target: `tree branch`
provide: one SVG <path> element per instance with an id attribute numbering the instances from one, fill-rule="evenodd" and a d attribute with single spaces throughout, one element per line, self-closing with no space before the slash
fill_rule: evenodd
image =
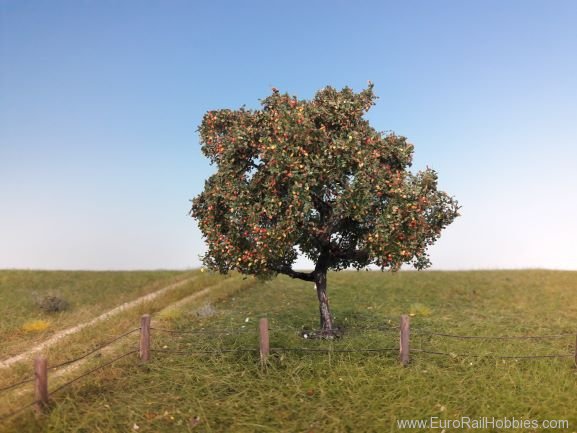
<path id="1" fill-rule="evenodd" d="M 332 206 L 324 201 L 319 195 L 314 192 L 311 192 L 311 196 L 313 200 L 313 204 L 315 208 L 319 213 L 320 219 L 320 224 L 324 224 L 327 218 L 331 216 L 332 212 Z"/>
<path id="2" fill-rule="evenodd" d="M 331 244 L 331 256 L 337 259 L 344 260 L 356 261 L 361 262 L 368 260 L 369 255 L 366 250 L 355 250 L 357 249 L 351 250 L 352 249 L 345 250 L 339 249 L 337 245 Z"/>
<path id="3" fill-rule="evenodd" d="M 287 266 L 281 266 L 271 269 L 277 272 L 286 275 L 292 278 L 299 279 L 306 281 L 314 281 L 314 276 L 312 272 L 311 273 L 307 273 L 296 271 L 291 268 Z"/>

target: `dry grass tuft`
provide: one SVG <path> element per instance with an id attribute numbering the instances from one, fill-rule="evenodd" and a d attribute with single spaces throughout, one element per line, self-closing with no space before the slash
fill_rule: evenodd
<path id="1" fill-rule="evenodd" d="M 37 333 L 46 331 L 50 326 L 50 322 L 49 322 L 45 320 L 30 320 L 32 321 L 25 322 L 22 326 L 22 330 L 27 333 Z"/>

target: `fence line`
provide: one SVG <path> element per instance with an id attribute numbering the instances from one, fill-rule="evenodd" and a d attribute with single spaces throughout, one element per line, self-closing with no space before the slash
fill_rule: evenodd
<path id="1" fill-rule="evenodd" d="M 434 336 L 459 339 L 500 340 L 531 339 L 554 339 L 572 336 L 576 336 L 576 333 L 566 333 L 536 336 L 536 335 L 481 336 L 479 335 L 464 335 L 417 331 L 411 333 L 414 336 Z M 246 333 L 252 330 L 246 329 L 212 330 L 208 329 L 185 331 L 171 330 L 162 328 L 150 327 L 150 330 L 177 335 L 234 335 Z M 51 371 L 59 368 L 79 361 L 101 350 L 115 342 L 141 329 L 142 328 L 133 328 L 90 351 L 78 357 L 47 368 Z M 378 326 L 374 327 L 351 328 L 343 330 L 345 334 L 353 333 L 360 334 L 367 330 L 373 330 L 387 332 L 398 331 L 400 327 L 383 327 Z M 7 391 L 35 380 L 34 376 L 0 388 L 0 393 Z M 449 355 L 453 356 L 454 354 L 443 352 L 425 351 L 421 349 L 410 349 L 410 352 L 417 352 Z M 290 330 L 306 332 L 307 330 L 301 328 L 291 327 L 272 328 L 271 331 L 284 330 Z M 299 349 L 285 348 L 286 351 L 316 351 L 305 348 Z M 458 356 L 481 357 L 487 355 L 467 354 L 456 355 Z M 522 355 L 516 356 L 505 356 L 511 358 L 530 358 L 535 357 Z M 551 357 L 568 357 L 573 355 L 552 355 Z M 212 353 L 216 351 L 198 351 L 194 353 Z M 549 357 L 549 354 L 537 357 Z M 274 350 L 279 351 L 284 348 L 277 348 Z"/>
<path id="2" fill-rule="evenodd" d="M 417 329 L 411 332 L 413 336 L 435 336 L 462 339 L 485 339 L 489 340 L 494 339 L 498 340 L 531 339 L 548 339 L 563 338 L 577 335 L 577 333 L 567 333 L 544 335 L 506 335 L 502 336 L 482 335 L 464 335 L 421 331 Z M 150 327 L 151 330 L 178 335 L 201 335 L 205 334 L 210 335 L 236 335 L 253 331 L 250 329 L 227 329 L 229 330 L 219 329 L 215 330 L 205 329 L 187 331 L 171 330 L 162 328 Z M 374 327 L 344 328 L 339 330 L 343 335 L 358 334 L 362 334 L 366 331 L 395 332 L 399 332 L 400 327 L 390 327 L 376 326 Z M 303 328 L 291 327 L 276 327 L 268 329 L 274 332 L 285 330 L 303 332 L 315 332 L 315 330 Z M 137 327 L 134 331 L 139 330 Z"/>
<path id="3" fill-rule="evenodd" d="M 240 334 L 245 333 L 249 331 L 249 329 L 225 330 L 204 330 L 182 331 L 170 330 L 161 328 L 151 327 L 150 326 L 150 330 L 158 331 L 165 333 L 181 335 L 196 335 L 200 334 L 202 335 L 206 334 L 207 335 L 218 335 L 223 334 L 221 335 Z"/>
<path id="4" fill-rule="evenodd" d="M 296 352 L 325 353 L 378 353 L 399 351 L 399 358 L 401 365 L 406 366 L 410 364 L 410 355 L 415 353 L 464 358 L 468 357 L 505 359 L 574 358 L 577 365 L 577 339 L 574 354 L 521 355 L 459 354 L 410 347 L 410 319 L 408 315 L 401 316 L 400 326 L 396 327 L 385 326 L 354 328 L 345 329 L 343 333 L 376 330 L 383 332 L 397 331 L 400 336 L 399 347 L 349 349 L 298 347 L 270 347 L 269 333 L 271 329 L 266 318 L 261 319 L 258 326 L 259 346 L 230 349 L 206 350 L 188 350 L 154 349 L 150 347 L 151 331 L 176 335 L 237 335 L 245 333 L 250 329 L 230 329 L 224 330 L 206 329 L 182 331 L 151 327 L 150 315 L 144 315 L 141 319 L 140 327 L 131 329 L 81 356 L 47 368 L 45 358 L 35 359 L 36 371 L 34 377 L 8 385 L 0 389 L 3 392 L 34 381 L 37 395 L 35 400 L 10 413 L 0 416 L 0 422 L 10 418 L 33 406 L 40 410 L 47 409 L 50 396 L 59 392 L 76 382 L 132 354 L 139 353 L 141 362 L 148 362 L 151 353 L 184 355 L 238 353 L 260 352 L 261 363 L 265 364 L 269 353 Z M 123 338 L 136 332 L 140 330 L 140 342 L 139 347 L 124 353 L 66 382 L 49 392 L 47 372 L 79 361 Z M 461 339 L 481 340 L 546 339 L 555 339 L 572 336 L 576 337 L 577 333 L 565 333 L 546 335 L 526 335 L 488 336 L 425 332 L 418 330 L 411 335 L 418 336 L 434 336 Z M 308 330 L 292 328 L 301 332 L 316 332 Z M 283 326 L 272 330 L 283 330 Z"/>
<path id="5" fill-rule="evenodd" d="M 278 352 L 308 352 L 331 353 L 358 353 L 379 352 L 398 351 L 398 348 L 375 348 L 353 349 L 329 349 L 307 348 L 271 348 L 271 351 Z"/>
<path id="6" fill-rule="evenodd" d="M 67 365 L 74 363 L 80 360 L 84 359 L 92 354 L 93 354 L 114 343 L 119 340 L 140 330 L 140 328 L 135 328 L 123 334 L 118 336 L 113 339 L 86 353 L 77 358 L 63 362 L 57 365 L 49 367 L 49 370 L 53 370 L 61 367 Z"/>
<path id="7" fill-rule="evenodd" d="M 351 349 L 331 349 L 309 348 L 298 347 L 296 348 L 273 347 L 268 350 L 271 352 L 306 352 L 329 353 L 358 353 L 381 352 L 398 351 L 398 348 L 373 348 Z M 183 351 L 167 349 L 152 349 L 149 351 L 156 353 L 160 353 L 184 355 L 211 354 L 237 353 L 250 352 L 258 352 L 259 348 L 239 348 L 235 349 L 207 350 L 198 351 L 200 350 Z"/>
<path id="8" fill-rule="evenodd" d="M 269 328 L 267 321 L 263 328 L 263 318 L 259 324 L 259 328 L 261 351 L 261 359 L 265 359 L 269 352 L 305 352 L 328 353 L 352 353 L 389 352 L 399 350 L 399 357 L 402 365 L 407 366 L 410 361 L 410 354 L 415 353 L 442 355 L 453 357 L 473 357 L 477 358 L 490 357 L 500 359 L 528 359 L 551 358 L 565 358 L 574 357 L 577 364 L 577 340 L 574 354 L 519 355 L 459 354 L 422 349 L 410 348 L 410 317 L 404 314 L 401 318 L 401 325 L 395 328 L 400 334 L 399 348 L 366 348 L 362 349 L 308 348 L 303 347 L 295 348 L 276 347 L 269 349 L 269 330 L 277 330 Z M 424 336 L 435 336 L 468 339 L 496 339 L 500 340 L 519 339 L 553 339 L 577 335 L 572 333 L 557 334 L 537 336 L 533 335 L 505 336 L 477 336 L 427 332 L 417 332 L 411 335 Z M 156 353 L 169 353 L 183 355 L 210 354 L 241 352 L 252 352 L 258 350 L 251 348 L 239 348 L 237 349 L 205 350 L 182 350 L 160 349 L 150 349 Z M 196 331 L 177 331 L 153 328 L 149 329 L 174 334 L 192 334 Z M 263 345 L 267 347 L 266 351 L 263 355 L 262 349 Z M 388 331 L 392 328 L 386 327 L 383 331 Z M 234 332 L 227 332 L 228 335 L 234 335 Z M 368 328 L 360 328 L 363 330 Z"/>
<path id="9" fill-rule="evenodd" d="M 469 357 L 480 358 L 514 359 L 565 358 L 574 357 L 574 354 L 558 354 L 536 355 L 501 355 L 479 354 L 472 354 L 462 353 L 458 354 L 447 352 L 432 351 L 424 349 L 410 349 L 410 353 L 420 353 L 440 355 L 465 358 Z M 276 347 L 272 347 L 269 352 L 306 352 L 329 353 L 361 353 L 399 351 L 399 348 L 372 348 L 350 349 L 329 349 L 296 347 L 292 348 Z M 176 354 L 183 355 L 212 354 L 236 353 L 245 352 L 258 352 L 259 348 L 240 348 L 236 349 L 204 350 L 183 351 L 167 349 L 151 349 L 150 351 L 156 353 Z"/>
<path id="10" fill-rule="evenodd" d="M 183 355 L 208 354 L 221 354 L 225 353 L 248 352 L 258 352 L 259 348 L 240 348 L 236 349 L 232 349 L 210 350 L 183 351 L 167 349 L 150 349 L 150 352 L 157 353 L 182 354 Z"/>
<path id="11" fill-rule="evenodd" d="M 520 339 L 547 339 L 562 338 L 570 336 L 576 336 L 576 333 L 568 333 L 548 335 L 536 336 L 532 335 L 506 336 L 480 336 L 460 335 L 443 333 L 425 332 L 421 332 L 417 331 L 412 335 L 427 336 L 436 336 L 452 338 L 461 339 L 490 339 L 497 340 Z"/>
<path id="12" fill-rule="evenodd" d="M 34 400 L 34 401 L 25 405 L 10 413 L 0 416 L 0 422 L 6 421 L 7 420 L 23 412 L 33 406 L 34 406 L 41 402 L 38 400 Z"/>
<path id="13" fill-rule="evenodd" d="M 41 406 L 46 408 L 48 404 L 48 400 L 49 396 L 61 391 L 79 380 L 97 371 L 109 366 L 115 362 L 130 355 L 138 352 L 138 350 L 131 350 L 103 364 L 98 366 L 67 382 L 59 386 L 55 389 L 51 391 L 45 396 L 42 398 L 37 398 L 33 401 L 7 414 L 0 416 L 0 421 L 4 421 L 17 415 L 29 408 L 33 406 Z M 40 359 L 46 359 L 44 358 L 36 358 L 35 363 Z M 32 380 L 37 380 L 40 378 L 36 377 Z"/>
<path id="14" fill-rule="evenodd" d="M 138 350 L 131 350 L 99 366 L 94 368 L 71 380 L 61 385 L 55 389 L 50 392 L 50 394 L 54 394 L 69 386 L 73 383 L 89 375 L 110 365 L 117 361 L 126 357 L 130 355 L 138 352 Z"/>
<path id="15" fill-rule="evenodd" d="M 135 332 L 140 330 L 140 328 L 135 328 L 131 330 L 124 333 L 88 352 L 74 359 L 66 361 L 56 365 L 48 367 L 48 370 L 53 370 L 57 369 L 66 365 L 72 364 L 86 358 L 91 355 L 99 351 L 117 341 Z M 31 376 L 30 378 L 22 380 L 22 381 L 8 385 L 4 387 L 0 388 L 0 393 L 4 392 L 24 384 L 32 382 L 35 380 L 35 376 Z"/>
<path id="16" fill-rule="evenodd" d="M 439 355 L 443 355 L 453 357 L 460 357 L 464 358 L 468 357 L 483 358 L 510 359 L 528 359 L 551 358 L 565 358 L 574 357 L 574 354 L 559 354 L 537 355 L 492 355 L 470 354 L 456 354 L 447 352 L 431 351 L 423 349 L 411 349 L 411 352 L 430 354 Z"/>
<path id="17" fill-rule="evenodd" d="M 33 378 L 32 376 L 31 378 L 23 380 L 19 382 L 11 384 L 2 388 L 0 388 L 0 392 L 8 391 L 9 390 L 23 384 L 29 383 L 35 380 L 34 376 Z"/>
<path id="18" fill-rule="evenodd" d="M 472 339 L 538 339 L 561 338 L 572 336 L 576 336 L 577 332 L 571 332 L 546 335 L 501 335 L 497 336 L 487 335 L 465 335 L 431 332 L 417 328 L 411 334 L 425 336 L 437 336 L 453 338 Z M 202 329 L 187 331 L 170 330 L 166 329 L 152 327 L 150 329 L 173 334 L 237 334 L 251 332 L 250 328 L 235 329 L 231 328 L 227 329 Z M 401 326 L 381 325 L 371 326 L 350 327 L 336 328 L 344 335 L 357 334 L 361 334 L 367 331 L 392 332 L 399 332 Z M 269 329 L 273 331 L 315 332 L 315 330 L 302 327 L 281 326 Z"/>

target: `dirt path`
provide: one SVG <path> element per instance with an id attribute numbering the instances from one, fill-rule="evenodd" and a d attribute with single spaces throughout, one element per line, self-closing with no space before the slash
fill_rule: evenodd
<path id="1" fill-rule="evenodd" d="M 167 306 L 157 314 L 165 313 L 166 312 L 180 309 L 181 307 L 189 302 L 206 294 L 208 294 L 212 287 L 208 287 L 198 292 L 196 292 L 171 304 Z M 154 317 L 153 320 L 154 323 Z"/>
<path id="2" fill-rule="evenodd" d="M 163 312 L 170 311 L 180 308 L 187 303 L 208 294 L 211 291 L 212 287 L 208 287 L 204 289 L 194 293 L 166 307 L 158 312 L 157 314 L 162 314 Z M 54 372 L 50 374 L 53 380 L 60 377 L 65 376 L 77 370 L 88 362 L 91 358 L 87 358 L 78 361 Z M 119 341 L 105 347 L 100 351 L 101 355 L 110 355 L 115 353 L 126 342 Z M 154 318 L 151 324 L 154 325 L 155 321 Z"/>
<path id="3" fill-rule="evenodd" d="M 65 337 L 76 333 L 87 327 L 94 325 L 142 303 L 150 301 L 168 292 L 186 284 L 195 279 L 197 277 L 192 277 L 165 287 L 154 292 L 143 296 L 132 301 L 123 304 L 87 322 L 82 323 L 73 327 L 58 332 L 47 340 L 33 347 L 25 352 L 19 354 L 4 360 L 0 362 L 0 369 L 7 368 L 18 362 L 29 358 L 47 348 L 53 345 Z M 208 288 L 190 296 L 204 294 Z"/>

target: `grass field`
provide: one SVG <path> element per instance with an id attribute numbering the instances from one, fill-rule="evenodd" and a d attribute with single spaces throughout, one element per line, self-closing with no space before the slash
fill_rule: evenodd
<path id="1" fill-rule="evenodd" d="M 179 311 L 157 315 L 156 327 L 184 331 L 201 328 L 230 330 L 229 334 L 168 334 L 153 330 L 153 360 L 144 366 L 131 356 L 81 381 L 57 396 L 51 413 L 37 421 L 30 413 L 6 423 L 0 431 L 43 432 L 401 432 L 396 423 L 401 419 L 449 419 L 489 417 L 530 420 L 568 420 L 570 429 L 509 429 L 505 431 L 577 431 L 577 413 L 574 399 L 577 375 L 572 357 L 556 359 L 521 359 L 514 356 L 574 353 L 575 336 L 538 340 L 513 340 L 455 339 L 424 334 L 432 332 L 481 336 L 516 335 L 545 335 L 577 332 L 577 272 L 534 271 L 357 273 L 345 272 L 329 275 L 329 294 L 336 323 L 344 329 L 344 337 L 335 341 L 304 340 L 299 332 L 317 326 L 317 304 L 312 284 L 282 277 L 265 283 L 242 279 L 222 280 L 214 275 L 212 283 L 224 287 L 207 309 L 207 299 L 182 306 Z M 412 348 L 449 353 L 443 356 L 415 352 L 407 369 L 399 366 L 396 351 L 377 353 L 338 352 L 366 348 L 397 348 L 399 314 L 412 313 Z M 258 351 L 192 355 L 197 350 L 258 348 L 257 319 L 267 316 L 270 321 L 272 348 L 328 349 L 329 353 L 293 351 L 274 352 L 265 368 L 259 366 Z M 242 290 L 233 294 L 232 287 L 242 285 Z M 502 360 L 498 355 L 513 356 Z M 426 428 L 408 431 L 431 431 Z"/>
<path id="2" fill-rule="evenodd" d="M 140 272 L 91 272 L 2 270 L 0 276 L 0 339 L 3 343 L 0 349 L 0 359 L 19 352 L 29 345 L 45 340 L 53 333 L 105 312 L 118 305 L 157 290 L 169 284 L 192 275 L 192 273 L 168 271 Z M 46 296 L 53 296 L 66 301 L 69 307 L 62 312 L 44 312 L 39 305 Z"/>
<path id="3" fill-rule="evenodd" d="M 191 272 L 171 272 L 165 274 L 173 276 L 146 283 L 161 273 L 122 272 L 64 272 L 2 271 L 5 275 L 10 275 L 12 279 L 5 278 L 2 294 L 14 307 L 9 309 L 3 304 L 2 326 L 5 330 L 2 348 L 4 353 L 15 355 L 28 350 L 36 345 L 45 341 L 57 331 L 84 323 L 124 302 L 129 301 L 156 290 L 176 281 L 183 281 L 180 285 L 151 300 L 140 302 L 135 306 L 65 338 L 42 350 L 48 357 L 52 366 L 73 359 L 105 344 L 118 335 L 139 326 L 140 316 L 144 313 L 156 313 L 190 295 L 196 294 L 207 288 L 211 290 L 211 297 L 217 299 L 227 296 L 244 287 L 240 276 L 225 279 L 197 271 Z M 35 290 L 33 281 L 38 281 L 37 285 L 42 286 L 41 277 L 45 277 L 47 287 L 61 287 L 57 283 L 65 276 L 69 281 L 78 276 L 77 291 L 70 289 L 56 291 L 61 297 L 64 292 L 67 299 L 72 301 L 69 310 L 55 314 L 40 313 L 31 295 Z M 24 359 L 8 368 L 0 367 L 0 389 L 7 385 L 27 378 L 30 374 L 30 361 Z M 29 322 L 31 320 L 47 321 L 51 326 L 43 332 L 25 332 L 16 324 Z M 16 308 L 18 302 L 14 293 L 19 284 L 21 296 L 26 299 L 22 301 L 22 308 Z M 0 392 L 0 417 L 8 405 Z M 175 316 L 179 312 L 168 309 L 162 314 L 169 317 Z M 25 274 L 30 276 L 30 284 L 23 284 Z M 0 360 L 8 359 L 5 354 Z M 14 330 L 9 332 L 11 323 Z"/>

